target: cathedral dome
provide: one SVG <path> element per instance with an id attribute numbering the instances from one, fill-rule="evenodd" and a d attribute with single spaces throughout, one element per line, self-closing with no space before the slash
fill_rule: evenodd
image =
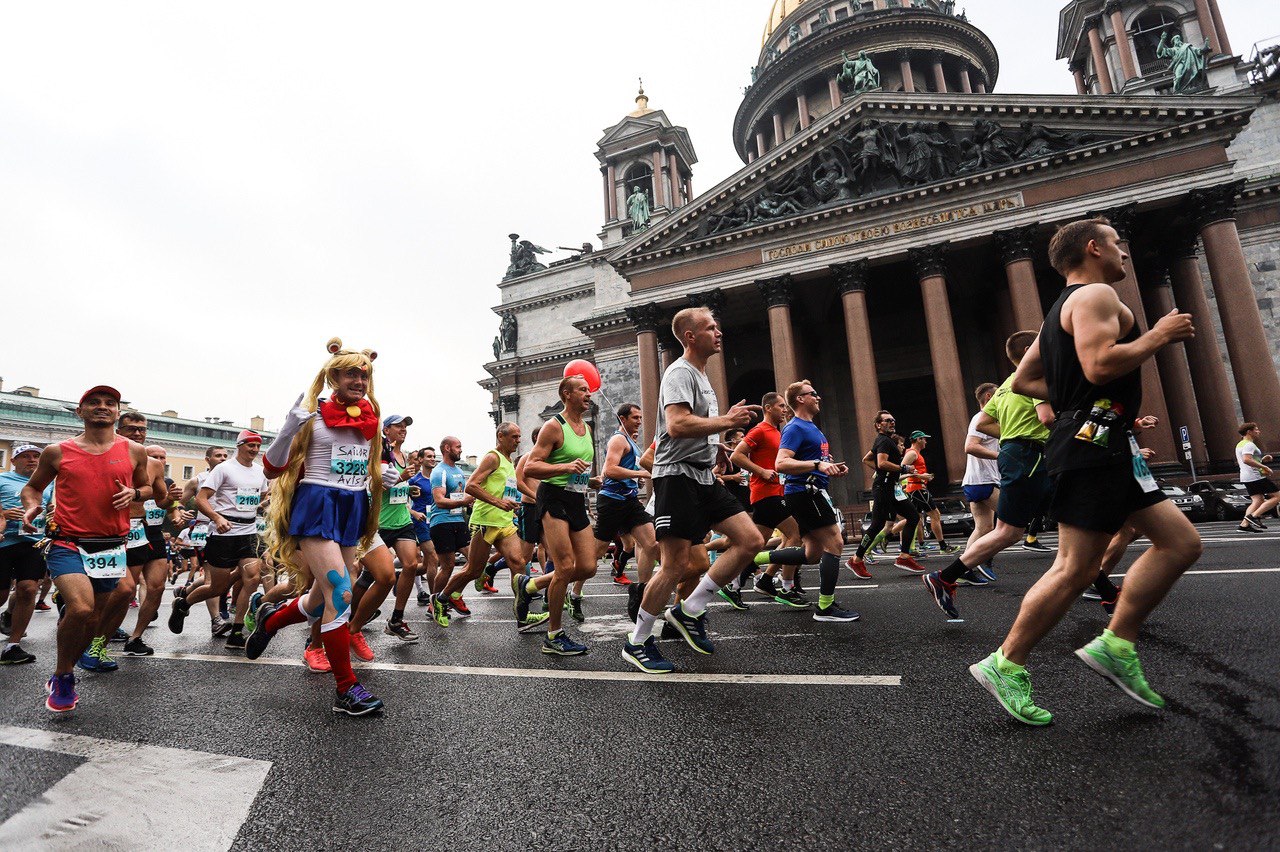
<path id="1" fill-rule="evenodd" d="M 762 38 L 762 46 L 779 27 L 786 18 L 807 2 L 813 2 L 813 0 L 775 0 L 768 17 Z"/>

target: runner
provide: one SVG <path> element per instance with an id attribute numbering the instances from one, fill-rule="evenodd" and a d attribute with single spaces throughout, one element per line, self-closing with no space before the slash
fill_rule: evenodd
<path id="1" fill-rule="evenodd" d="M 761 407 L 738 402 L 721 416 L 715 394 L 705 372 L 707 360 L 721 349 L 722 334 L 715 316 L 707 308 L 687 308 L 677 312 L 671 329 L 685 351 L 666 371 L 660 388 L 653 477 L 655 497 L 655 531 L 659 541 L 662 569 L 648 582 L 633 632 L 624 640 L 623 658 L 643 671 L 660 674 L 674 671 L 674 665 L 662 656 L 652 635 L 656 620 L 679 583 L 690 589 L 689 595 L 666 611 L 664 618 L 697 653 L 711 654 L 715 647 L 707 636 L 705 611 L 719 589 L 741 573 L 763 546 L 764 539 L 735 498 L 713 476 L 718 435 L 727 429 L 747 427 Z M 700 579 L 691 558 L 691 549 L 702 543 L 712 528 L 728 537 L 730 545 Z"/>
<path id="2" fill-rule="evenodd" d="M 1268 528 L 1260 519 L 1280 505 L 1280 490 L 1270 478 L 1272 471 L 1267 465 L 1272 461 L 1272 455 L 1263 455 L 1257 443 L 1261 436 L 1261 430 L 1257 422 L 1248 422 L 1241 425 L 1238 431 L 1242 438 L 1236 448 L 1236 454 L 1239 466 L 1240 480 L 1245 486 L 1251 501 L 1240 526 L 1240 531 L 1261 532 Z"/>
<path id="3" fill-rule="evenodd" d="M 37 592 L 47 573 L 44 555 L 36 545 L 45 535 L 45 515 L 36 517 L 35 530 L 32 534 L 23 534 L 21 521 L 25 513 L 22 507 L 21 493 L 37 466 L 42 450 L 31 444 L 19 443 L 14 446 L 11 454 L 12 470 L 0 474 L 0 504 L 5 522 L 0 538 L 0 607 L 8 600 L 6 631 L 9 635 L 0 655 L 0 664 L 15 665 L 35 662 L 36 656 L 20 647 L 35 609 Z M 42 495 L 42 502 L 47 505 L 52 500 L 53 486 L 48 485 Z"/>
<path id="4" fill-rule="evenodd" d="M 603 484 L 597 497 L 595 534 L 601 557 L 611 541 L 617 540 L 619 548 L 625 535 L 633 539 L 637 557 L 637 582 L 628 584 L 628 597 L 641 596 L 652 574 L 657 554 L 657 546 L 652 517 L 639 501 L 640 480 L 650 480 L 652 474 L 639 465 L 640 452 L 636 443 L 643 421 L 643 410 L 635 403 L 624 403 L 615 410 L 621 428 L 607 442 L 605 462 L 602 468 Z M 624 553 L 619 553 L 618 565 L 622 566 Z M 615 576 L 624 576 L 619 569 Z M 630 587 L 638 587 L 634 593 Z"/>
<path id="5" fill-rule="evenodd" d="M 353 620 L 353 636 L 365 622 L 365 616 L 385 600 L 391 588 L 390 582 L 395 582 L 396 600 L 392 615 L 384 627 L 384 633 L 407 643 L 416 643 L 419 637 L 404 623 L 404 605 L 413 587 L 419 568 L 419 535 L 415 528 L 410 502 L 411 481 L 419 473 L 416 464 L 407 460 L 402 449 L 412 417 L 394 414 L 383 420 L 384 444 L 382 474 L 384 487 L 379 515 L 379 534 L 381 539 L 400 561 L 400 577 L 396 581 L 389 553 L 386 566 L 392 569 L 366 593 L 370 601 L 361 600 L 357 606 L 357 618 Z M 372 653 L 364 646 L 356 650 L 372 659 Z M 365 640 L 361 637 L 355 641 L 362 645 Z"/>
<path id="6" fill-rule="evenodd" d="M 430 516 L 431 539 L 436 549 L 439 566 L 432 584 L 432 593 L 429 603 L 432 617 L 439 626 L 448 628 L 450 621 L 449 609 L 453 608 L 461 617 L 470 616 L 470 611 L 459 592 L 456 599 L 447 598 L 443 592 L 450 582 L 456 563 L 456 554 L 469 546 L 470 539 L 466 514 L 476 499 L 465 492 L 467 477 L 456 465 L 462 457 L 462 443 L 457 437 L 447 436 L 439 443 L 442 460 L 431 473 L 432 500 L 433 504 Z"/>
<path id="7" fill-rule="evenodd" d="M 571 584 L 594 576 L 597 569 L 597 549 L 587 512 L 586 497 L 594 448 L 591 430 L 582 418 L 592 402 L 586 379 L 575 375 L 561 380 L 558 390 L 562 411 L 542 426 L 526 465 L 528 475 L 541 481 L 537 494 L 545 541 L 556 566 L 548 582 L 546 576 L 518 580 L 514 587 L 517 622 L 524 623 L 531 595 L 545 587 L 548 633 L 542 645 L 542 653 L 563 656 L 581 655 L 587 652 L 587 646 L 573 640 L 561 625 L 566 596 Z"/>
<path id="8" fill-rule="evenodd" d="M 1048 399 L 1057 415 L 1047 449 L 1048 470 L 1056 479 L 1050 513 L 1059 523 L 1059 550 L 1053 566 L 1027 593 L 1012 629 L 1000 648 L 969 671 L 1018 720 L 1031 725 L 1049 724 L 1053 715 L 1033 703 L 1030 680 L 1025 665 L 1028 655 L 1096 577 L 1100 563 L 1115 534 L 1128 524 L 1152 543 L 1127 572 L 1125 585 L 1107 630 L 1075 653 L 1082 661 L 1146 707 L 1161 708 L 1166 703 L 1147 683 L 1134 646 L 1144 621 L 1203 550 L 1200 537 L 1181 511 L 1167 500 L 1142 457 L 1131 427 L 1142 400 L 1141 365 L 1164 347 L 1195 336 L 1191 315 L 1172 310 L 1143 335 L 1133 315 L 1111 286 L 1127 275 L 1118 233 L 1102 218 L 1065 225 L 1052 239 L 1048 253 L 1053 267 L 1066 278 L 1066 287 L 1047 315 L 1040 335 L 1014 374 L 1013 391 Z"/>
<path id="9" fill-rule="evenodd" d="M 940 553 L 954 553 L 958 549 L 947 544 L 942 526 L 940 511 L 936 506 L 928 484 L 935 477 L 928 472 L 923 453 L 931 436 L 918 429 L 910 434 L 911 447 L 903 456 L 903 467 L 909 472 L 903 484 L 903 489 L 911 499 L 920 516 L 920 520 L 914 533 L 917 549 L 924 538 L 924 525 L 927 518 L 931 528 Z"/>
<path id="10" fill-rule="evenodd" d="M 966 545 L 966 550 L 995 527 L 995 514 L 999 496 L 999 439 L 978 430 L 979 423 L 983 416 L 983 411 L 999 387 L 992 383 L 984 383 L 974 391 L 979 410 L 970 421 L 966 438 L 966 470 L 962 483 L 963 493 L 974 520 L 974 528 Z M 996 579 L 991 559 L 962 574 L 956 581 L 960 584 L 983 586 Z"/>
<path id="11" fill-rule="evenodd" d="M 211 519 L 211 530 L 205 554 L 207 582 L 173 603 L 168 623 L 171 633 L 180 634 L 191 606 L 207 598 L 219 598 L 238 581 L 241 587 L 235 602 L 235 616 L 225 647 L 232 649 L 245 649 L 244 618 L 252 595 L 260 581 L 262 563 L 258 556 L 257 514 L 267 483 L 263 467 L 256 463 L 263 439 L 255 432 L 244 430 L 237 435 L 235 457 L 215 467 L 206 478 L 196 496 L 196 506 L 202 514 Z"/>
<path id="12" fill-rule="evenodd" d="M 870 465 L 875 471 L 872 488 L 873 502 L 872 520 L 854 555 L 848 560 L 847 565 L 859 579 L 871 579 L 864 557 L 895 513 L 906 519 L 900 534 L 900 551 L 894 566 L 915 573 L 922 573 L 926 570 L 911 556 L 911 546 L 919 521 L 918 513 L 899 485 L 899 479 L 905 471 L 902 463 L 905 454 L 895 437 L 896 421 L 890 412 L 883 410 L 877 413 L 874 425 L 878 434 L 870 453 Z"/>
<path id="13" fill-rule="evenodd" d="M 71 712 L 78 704 L 73 666 L 94 637 L 112 591 L 127 572 L 125 542 L 129 529 L 129 505 L 137 499 L 151 498 L 148 460 L 143 447 L 115 434 L 121 394 L 110 386 L 98 385 L 84 392 L 75 411 L 84 424 L 84 432 L 70 439 L 43 449 L 37 467 L 20 493 L 25 513 L 21 531 L 32 536 L 38 531 L 35 522 L 43 509 L 44 491 L 51 482 L 56 482 L 54 515 L 47 531 L 52 543 L 46 554 L 46 563 L 64 607 L 58 630 L 56 667 L 46 686 L 46 707 L 53 712 Z"/>
<path id="14" fill-rule="evenodd" d="M 191 508 L 196 514 L 189 538 L 192 547 L 195 551 L 196 561 L 202 568 L 205 561 L 204 554 L 210 528 L 210 519 L 199 511 L 195 506 L 195 498 L 208 476 L 216 466 L 227 460 L 229 453 L 226 448 L 211 446 L 206 449 L 205 458 L 207 469 L 185 484 L 182 496 L 183 505 Z M 222 617 L 220 610 L 220 601 L 216 598 L 210 597 L 205 601 L 210 616 L 211 632 L 214 637 L 221 637 L 230 632 L 231 624 Z M 190 587 L 197 585 L 192 575 Z M 207 572 L 202 577 L 202 582 L 207 582 Z"/>
<path id="15" fill-rule="evenodd" d="M 433 501 L 430 477 L 437 464 L 435 448 L 427 447 L 419 450 L 417 454 L 418 470 L 410 480 L 411 513 L 420 554 L 419 569 L 413 579 L 413 587 L 417 592 L 416 604 L 423 607 L 429 605 L 430 590 L 433 586 L 438 560 L 430 535 L 430 517 Z M 398 584 L 396 592 L 395 608 L 401 611 L 405 609 L 409 597 Z M 422 586 L 425 578 L 426 587 Z"/>
<path id="16" fill-rule="evenodd" d="M 373 351 L 343 351 L 340 339 L 332 338 L 326 346 L 331 356 L 286 416 L 285 423 L 264 456 L 265 476 L 276 481 L 268 518 L 273 559 L 296 572 L 295 587 L 302 588 L 311 580 L 310 591 L 281 608 L 264 602 L 257 614 L 257 626 L 247 645 L 246 657 L 258 659 L 275 633 L 290 624 L 319 621 L 321 637 L 337 688 L 333 711 L 360 717 L 383 709 L 383 704 L 357 681 L 350 662 L 350 633 L 346 626 L 351 610 L 351 580 L 358 545 L 371 549 L 377 530 L 377 518 L 370 509 L 370 500 L 381 501 L 382 478 L 369 476 L 369 460 L 382 458 L 377 402 L 373 394 Z M 327 384 L 334 391 L 330 400 L 319 399 Z"/>

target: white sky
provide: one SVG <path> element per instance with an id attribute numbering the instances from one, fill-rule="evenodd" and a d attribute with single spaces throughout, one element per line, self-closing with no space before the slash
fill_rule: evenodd
<path id="1" fill-rule="evenodd" d="M 694 191 L 707 189 L 740 167 L 729 133 L 772 0 L 675 0 L 458 3 L 424 2 L 6 3 L 0 8 L 0 368 L 7 390 L 30 383 L 49 396 L 74 397 L 93 383 L 111 382 L 143 410 L 175 409 L 184 417 L 216 416 L 241 423 L 260 413 L 273 428 L 322 363 L 328 336 L 377 350 L 376 391 L 384 411 L 413 414 L 410 445 L 435 444 L 445 432 L 460 435 L 469 453 L 491 445 L 488 394 L 478 388 L 498 322 L 492 311 L 513 231 L 547 247 L 594 242 L 602 221 L 602 189 L 593 150 L 603 131 L 632 109 L 637 77 L 643 75 L 652 106 L 688 128 L 701 161 L 694 167 Z M 1001 51 L 1000 92 L 1074 92 L 1069 72 L 1054 60 L 1059 1 L 970 0 L 959 3 Z M 1237 53 L 1280 29 L 1280 5 L 1268 0 L 1219 0 Z"/>

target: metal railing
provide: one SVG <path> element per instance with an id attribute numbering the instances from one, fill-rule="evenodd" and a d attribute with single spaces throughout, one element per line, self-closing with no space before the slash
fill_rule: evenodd
<path id="1" fill-rule="evenodd" d="M 1258 41 L 1254 45 L 1248 61 L 1252 67 L 1249 72 L 1250 83 L 1259 84 L 1271 81 L 1280 80 L 1280 34 Z"/>

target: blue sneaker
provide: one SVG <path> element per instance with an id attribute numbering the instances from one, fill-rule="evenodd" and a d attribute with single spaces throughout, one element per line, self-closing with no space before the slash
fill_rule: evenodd
<path id="1" fill-rule="evenodd" d="M 957 578 L 957 585 L 982 586 L 986 585 L 990 582 L 985 575 L 975 568 L 967 570 Z"/>
<path id="2" fill-rule="evenodd" d="M 561 656 L 572 656 L 585 654 L 588 650 L 587 646 L 573 640 L 566 631 L 562 630 L 554 638 L 548 637 L 544 639 L 542 646 L 542 653 Z"/>
<path id="3" fill-rule="evenodd" d="M 81 657 L 77 664 L 84 670 L 94 672 L 112 672 L 117 670 L 119 666 L 108 653 L 106 647 L 106 639 L 102 637 L 95 637 L 87 651 Z"/>
<path id="4" fill-rule="evenodd" d="M 696 617 L 689 616 L 683 609 L 681 604 L 676 604 L 665 611 L 664 620 L 698 653 L 709 655 L 714 652 L 714 646 L 707 636 L 706 627 L 706 614 Z"/>
<path id="5" fill-rule="evenodd" d="M 78 702 L 78 695 L 75 689 L 75 678 L 73 672 L 61 675 L 55 675 L 50 678 L 46 685 L 47 698 L 46 707 L 50 712 L 62 713 L 74 710 Z"/>
<path id="6" fill-rule="evenodd" d="M 651 635 L 643 644 L 634 644 L 630 642 L 628 636 L 624 641 L 622 655 L 624 660 L 630 663 L 643 672 L 651 674 L 664 674 L 673 672 L 675 668 L 673 664 L 662 655 L 655 639 Z"/>
<path id="7" fill-rule="evenodd" d="M 513 605 L 516 618 L 518 624 L 524 624 L 528 618 L 531 601 L 531 596 L 527 589 L 528 578 L 523 575 L 518 575 L 518 581 L 513 584 Z"/>
<path id="8" fill-rule="evenodd" d="M 956 589 L 956 584 L 943 581 L 939 572 L 933 572 L 922 577 L 922 581 L 931 593 L 938 607 L 943 610 L 947 617 L 948 622 L 958 623 L 963 621 L 955 605 L 954 596 Z"/>
<path id="9" fill-rule="evenodd" d="M 995 582 L 997 578 L 994 572 L 992 563 L 988 562 L 978 566 L 976 570 L 986 577 L 989 582 Z"/>

